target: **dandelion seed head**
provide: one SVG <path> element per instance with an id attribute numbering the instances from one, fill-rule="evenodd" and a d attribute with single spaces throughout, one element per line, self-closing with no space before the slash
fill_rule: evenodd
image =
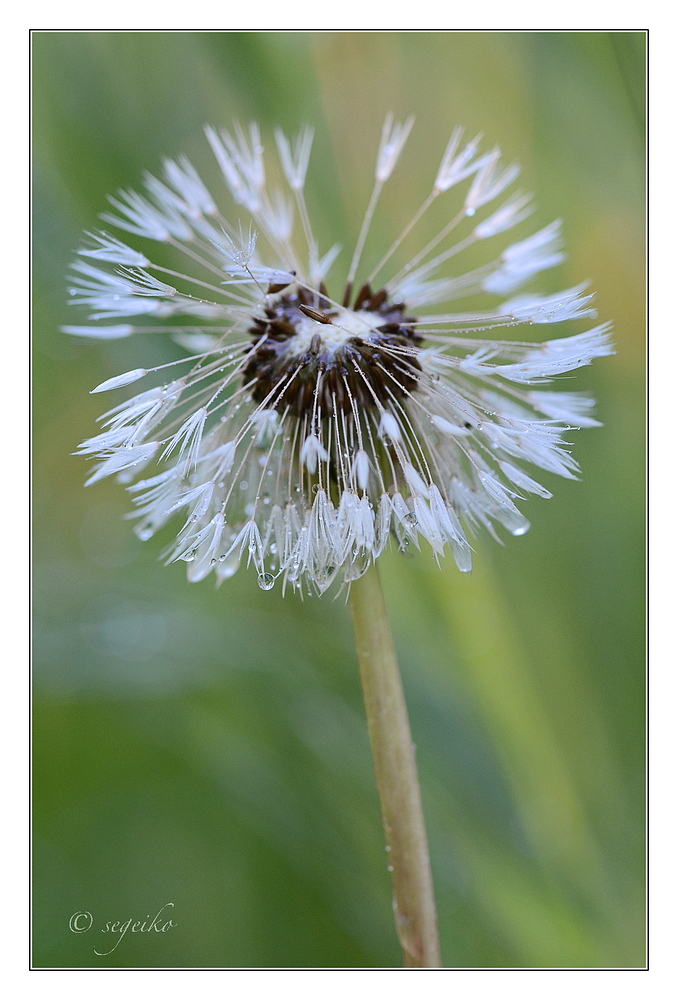
<path id="1" fill-rule="evenodd" d="M 137 536 L 144 541 L 175 518 L 178 534 L 164 554 L 167 562 L 185 561 L 191 582 L 214 574 L 220 584 L 243 566 L 253 566 L 262 590 L 282 585 L 323 593 L 335 580 L 350 585 L 391 542 L 401 550 L 427 542 L 436 558 L 450 550 L 461 572 L 471 570 L 470 536 L 482 527 L 498 539 L 497 526 L 519 536 L 530 526 L 518 505 L 529 494 L 547 498 L 552 492 L 532 477 L 534 468 L 571 479 L 579 473 L 564 435 L 579 427 L 597 426 L 588 396 L 552 389 L 559 377 L 612 352 L 609 324 L 541 343 L 525 343 L 515 332 L 522 326 L 578 322 L 595 316 L 585 284 L 543 297 L 531 285 L 537 275 L 563 260 L 560 220 L 497 247 L 495 237 L 521 226 L 534 210 L 530 196 L 515 192 L 496 204 L 519 175 L 517 165 L 503 166 L 498 148 L 483 153 L 480 135 L 462 147 L 462 129 L 454 128 L 429 196 L 369 276 L 360 277 L 362 255 L 381 193 L 396 167 L 414 120 L 397 123 L 388 115 L 376 150 L 373 189 L 344 283 L 331 293 L 325 285 L 341 247 L 318 248 L 304 196 L 314 131 L 306 125 L 292 141 L 276 129 L 277 155 L 291 195 L 267 188 L 262 141 L 257 125 L 205 131 L 227 189 L 225 198 L 209 191 L 186 157 L 164 161 L 162 181 L 145 174 L 145 194 L 119 192 L 105 223 L 159 245 L 157 256 L 103 232 L 91 234 L 73 266 L 71 301 L 88 309 L 90 325 L 63 326 L 64 333 L 104 340 L 145 334 L 170 337 L 189 353 L 179 361 L 111 376 L 91 391 L 108 392 L 143 380 L 161 379 L 102 415 L 100 433 L 84 441 L 79 452 L 96 461 L 88 485 L 114 474 L 131 492 Z M 440 215 L 439 234 L 422 247 L 415 227 L 426 211 Z M 487 239 L 487 263 L 465 270 L 462 256 L 469 247 Z M 431 312 L 469 294 L 485 304 L 474 311 Z M 391 263 L 408 246 L 411 257 L 399 270 Z M 183 270 L 166 256 L 169 251 L 184 256 Z M 498 339 L 507 328 L 514 339 Z"/>

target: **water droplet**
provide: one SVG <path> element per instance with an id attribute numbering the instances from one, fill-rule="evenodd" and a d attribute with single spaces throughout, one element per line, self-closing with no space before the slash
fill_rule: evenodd
<path id="1" fill-rule="evenodd" d="M 467 217 L 472 217 L 476 214 L 476 210 L 475 208 L 470 206 L 466 209 L 465 213 Z"/>
<path id="2" fill-rule="evenodd" d="M 388 871 L 391 872 L 394 870 L 394 866 L 390 865 L 388 865 L 387 868 Z"/>
<path id="3" fill-rule="evenodd" d="M 242 480 L 239 485 L 240 491 L 244 491 L 248 489 L 248 481 L 246 480 Z"/>
<path id="4" fill-rule="evenodd" d="M 184 561 L 189 562 L 194 561 L 197 553 L 197 549 L 191 549 L 184 557 Z"/>
<path id="5" fill-rule="evenodd" d="M 274 586 L 275 580 L 274 576 L 269 573 L 264 573 L 259 575 L 257 581 L 260 588 L 265 591 L 271 590 Z"/>
<path id="6" fill-rule="evenodd" d="M 411 512 L 404 516 L 403 520 L 405 524 L 411 527 L 416 526 L 417 522 L 417 516 L 415 512 Z"/>
<path id="7" fill-rule="evenodd" d="M 152 537 L 153 531 L 151 528 L 144 528 L 138 531 L 138 536 L 141 541 L 147 541 Z"/>

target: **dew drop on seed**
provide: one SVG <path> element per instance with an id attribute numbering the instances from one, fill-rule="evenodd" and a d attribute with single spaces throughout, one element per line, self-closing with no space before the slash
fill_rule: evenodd
<path id="1" fill-rule="evenodd" d="M 153 532 L 151 528 L 146 528 L 138 531 L 138 536 L 141 541 L 145 541 L 149 540 L 152 536 Z"/>
<path id="2" fill-rule="evenodd" d="M 468 207 L 465 212 L 466 217 L 472 217 L 476 214 L 476 209 L 473 207 Z"/>
<path id="3" fill-rule="evenodd" d="M 417 522 L 417 516 L 415 512 L 411 512 L 405 515 L 403 519 L 404 523 L 411 527 L 416 526 Z"/>
<path id="4" fill-rule="evenodd" d="M 239 485 L 240 491 L 244 491 L 248 489 L 248 481 L 246 480 L 242 480 Z"/>
<path id="5" fill-rule="evenodd" d="M 262 590 L 267 591 L 271 590 L 274 587 L 275 579 L 272 574 L 268 573 L 263 573 L 258 576 L 258 585 Z"/>

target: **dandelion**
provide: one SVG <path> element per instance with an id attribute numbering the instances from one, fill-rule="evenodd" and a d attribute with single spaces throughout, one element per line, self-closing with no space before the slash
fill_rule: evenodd
<path id="1" fill-rule="evenodd" d="M 107 380 L 92 391 L 103 392 L 171 368 L 172 380 L 158 389 L 146 390 L 103 416 L 104 430 L 81 447 L 100 461 L 89 483 L 115 473 L 127 482 L 137 511 L 137 534 L 145 539 L 186 508 L 190 513 L 167 557 L 187 561 L 190 581 L 215 573 L 218 582 L 232 575 L 243 558 L 254 566 L 264 590 L 280 577 L 283 585 L 323 592 L 337 579 L 347 584 L 360 577 L 391 541 L 401 549 L 427 541 L 437 557 L 449 549 L 462 572 L 471 570 L 471 536 L 481 525 L 497 538 L 497 525 L 521 535 L 529 525 L 518 504 L 528 493 L 549 494 L 517 461 L 571 478 L 578 471 L 563 435 L 596 422 L 579 395 L 531 390 L 610 352 L 609 323 L 564 339 L 535 344 L 497 338 L 521 326 L 596 317 L 584 284 L 553 295 L 515 294 L 541 272 L 563 261 L 560 220 L 497 250 L 491 239 L 522 223 L 532 210 L 531 197 L 518 191 L 480 220 L 479 213 L 515 182 L 518 166 L 501 167 L 499 149 L 480 154 L 480 135 L 463 146 L 461 128 L 454 129 L 428 199 L 367 279 L 354 285 L 378 196 L 397 165 L 413 121 L 399 125 L 388 115 L 377 152 L 373 191 L 342 292 L 332 298 L 324 281 L 340 247 L 320 257 L 303 196 L 314 131 L 306 126 L 293 142 L 276 129 L 281 167 L 293 197 L 268 189 L 258 127 L 206 132 L 233 200 L 247 218 L 224 216 L 187 159 L 165 160 L 162 180 L 146 175 L 146 195 L 120 191 L 104 220 L 122 230 L 172 248 L 187 259 L 186 275 L 163 266 L 106 232 L 91 234 L 74 267 L 72 300 L 89 308 L 91 320 L 118 320 L 114 325 L 66 326 L 65 332 L 104 340 L 163 331 L 191 353 L 165 369 L 138 369 Z M 427 210 L 452 188 L 461 188 L 457 213 L 448 208 L 441 232 L 396 273 L 386 276 L 386 266 Z M 495 300 L 479 311 L 431 314 L 431 307 L 478 293 Z M 455 258 L 486 240 L 489 262 L 465 273 Z M 153 459 L 167 474 L 173 488 L 157 491 L 157 475 L 139 479 Z M 195 509 L 181 499 L 200 489 L 210 502 Z M 293 242 L 295 208 L 301 221 L 303 252 Z M 138 317 L 168 320 L 165 327 L 146 326 Z"/>
<path id="2" fill-rule="evenodd" d="M 511 241 L 505 235 L 525 222 L 533 211 L 532 196 L 517 190 L 501 200 L 519 175 L 518 165 L 503 166 L 499 149 L 482 152 L 480 135 L 463 145 L 462 129 L 454 128 L 428 196 L 370 273 L 360 267 L 382 191 L 397 167 L 414 121 L 398 124 L 388 115 L 377 150 L 372 192 L 343 283 L 328 277 L 342 247 L 319 247 L 304 196 L 314 131 L 306 126 L 292 142 L 278 129 L 274 134 L 287 193 L 268 185 L 259 128 L 205 131 L 235 209 L 223 211 L 186 158 L 164 161 L 162 179 L 145 175 L 145 194 L 120 190 L 103 218 L 108 225 L 146 241 L 141 252 L 106 232 L 91 233 L 73 268 L 71 300 L 88 308 L 91 320 L 113 323 L 63 327 L 66 333 L 103 340 L 145 335 L 167 335 L 188 353 L 178 361 L 113 376 L 91 391 L 104 392 L 167 373 L 167 382 L 149 387 L 103 414 L 101 432 L 83 443 L 80 452 L 97 460 L 89 484 L 115 474 L 131 492 L 137 534 L 144 541 L 176 517 L 178 532 L 164 557 L 186 562 L 189 581 L 230 578 L 242 563 L 253 566 L 263 590 L 281 586 L 322 594 L 336 581 L 354 586 L 376 578 L 371 567 L 389 543 L 402 550 L 427 542 L 436 560 L 449 550 L 462 573 L 472 569 L 471 537 L 482 527 L 500 541 L 499 529 L 521 536 L 530 525 L 518 504 L 530 494 L 549 498 L 534 469 L 574 479 L 579 471 L 565 434 L 596 424 L 588 397 L 552 388 L 559 377 L 612 352 L 609 322 L 567 337 L 534 343 L 520 339 L 520 328 L 596 318 L 586 283 L 544 297 L 533 290 L 534 278 L 564 260 L 561 220 Z M 381 695 L 370 688 L 366 664 L 399 685 L 390 639 L 384 631 L 360 661 L 372 739 L 411 744 L 403 703 L 397 739 L 374 730 Z M 398 888 L 398 844 L 390 844 L 399 936 L 413 964 L 435 964 L 434 944 L 425 962 L 412 935 L 418 924 Z M 384 803 L 407 770 L 418 794 L 414 764 L 400 748 L 391 762 L 392 774 L 376 774 L 384 813 L 402 814 L 402 802 Z M 367 619 L 353 602 L 358 646 L 382 614 L 381 595 L 367 583 Z M 424 246 L 416 238 L 417 224 L 434 209 L 443 225 Z M 486 247 L 485 264 L 463 267 L 464 254 Z M 431 894 L 427 857 L 414 899 Z M 411 836 L 422 851 L 423 823 L 413 818 Z M 473 296 L 474 309 L 456 312 L 453 302 Z M 411 259 L 399 268 L 391 263 L 409 246 Z"/>

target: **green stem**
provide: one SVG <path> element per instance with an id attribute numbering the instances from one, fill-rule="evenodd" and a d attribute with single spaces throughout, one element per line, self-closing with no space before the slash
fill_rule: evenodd
<path id="1" fill-rule="evenodd" d="M 441 967 L 436 915 L 429 856 L 414 751 L 399 670 L 391 636 L 377 567 L 372 563 L 367 572 L 351 584 L 350 600 L 359 666 L 376 779 L 393 887 L 396 928 L 403 950 L 405 967 Z"/>

